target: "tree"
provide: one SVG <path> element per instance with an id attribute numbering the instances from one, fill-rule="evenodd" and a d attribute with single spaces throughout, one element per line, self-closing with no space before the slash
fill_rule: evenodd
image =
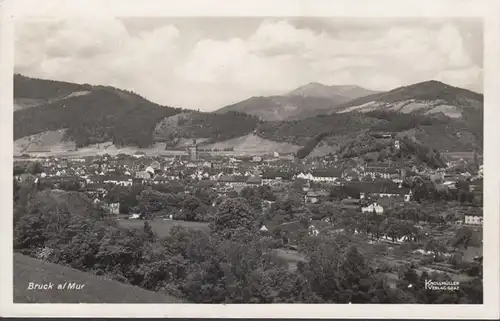
<path id="1" fill-rule="evenodd" d="M 350 244 L 350 239 L 338 236 L 333 239 L 322 239 L 319 243 L 315 245 L 309 255 L 309 261 L 302 266 L 301 273 L 305 275 L 311 285 L 311 289 L 325 302 L 346 303 L 350 302 L 357 303 L 366 303 L 370 302 L 372 298 L 370 293 L 378 287 L 378 280 L 371 268 L 369 263 L 359 252 L 356 247 Z M 382 288 L 384 284 L 379 284 Z"/>
<path id="2" fill-rule="evenodd" d="M 446 251 L 446 247 L 435 239 L 436 238 L 429 238 L 425 244 L 424 248 L 426 251 L 430 251 L 434 253 L 436 255 L 434 256 L 439 256 Z"/>
<path id="3" fill-rule="evenodd" d="M 183 214 L 184 219 L 188 221 L 203 220 L 203 215 L 201 207 L 202 207 L 202 204 L 199 199 L 193 196 L 187 196 L 182 203 L 182 209 L 184 216 Z"/>
<path id="4" fill-rule="evenodd" d="M 213 221 L 211 225 L 213 233 L 223 238 L 230 238 L 240 233 L 246 233 L 253 234 L 258 232 L 258 221 L 256 213 L 249 206 L 245 199 L 241 198 L 235 198 L 233 199 L 229 199 L 220 204 L 218 208 Z"/>
<path id="5" fill-rule="evenodd" d="M 42 165 L 38 162 L 31 162 L 27 165 L 26 170 L 26 171 L 33 175 L 39 174 L 39 173 L 43 172 L 43 170 Z"/>
<path id="6" fill-rule="evenodd" d="M 465 249 L 467 249 L 473 237 L 473 231 L 471 228 L 467 227 L 462 227 L 456 231 L 455 236 L 451 241 L 451 245 L 455 248 L 457 248 L 463 245 Z"/>
<path id="7" fill-rule="evenodd" d="M 21 217 L 16 225 L 14 233 L 14 249 L 29 249 L 33 250 L 41 247 L 45 244 L 46 238 L 44 232 L 45 223 L 41 214 L 28 214 Z"/>
<path id="8" fill-rule="evenodd" d="M 156 238 L 156 236 L 152 229 L 152 228 L 149 222 L 145 220 L 143 228 L 143 232 L 146 234 L 146 238 L 151 242 L 153 242 Z"/>

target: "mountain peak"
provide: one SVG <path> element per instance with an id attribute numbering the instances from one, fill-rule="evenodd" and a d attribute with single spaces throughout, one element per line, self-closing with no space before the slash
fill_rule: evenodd
<path id="1" fill-rule="evenodd" d="M 356 85 L 325 85 L 321 83 L 317 82 L 311 82 L 307 84 L 299 87 L 289 92 L 287 95 L 288 96 L 315 97 L 333 99 L 339 100 L 337 99 L 348 101 L 348 100 L 357 98 L 376 93 L 375 91 L 368 90 L 364 88 L 360 87 Z"/>

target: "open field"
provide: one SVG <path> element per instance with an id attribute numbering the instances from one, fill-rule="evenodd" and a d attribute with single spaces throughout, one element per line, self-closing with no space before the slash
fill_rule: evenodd
<path id="1" fill-rule="evenodd" d="M 235 152 L 244 153 L 248 153 L 252 154 L 257 153 L 270 153 L 274 152 L 285 153 L 295 153 L 301 146 L 285 143 L 281 143 L 262 138 L 253 134 L 249 134 L 244 136 L 243 136 L 224 141 L 206 145 L 202 145 L 201 148 L 206 149 L 222 149 L 233 148 Z"/>
<path id="2" fill-rule="evenodd" d="M 157 236 L 162 237 L 167 236 L 172 228 L 177 225 L 181 226 L 187 229 L 195 229 L 208 231 L 209 229 L 208 223 L 204 222 L 192 222 L 188 221 L 168 220 L 148 220 L 151 226 L 153 231 Z M 133 228 L 143 228 L 145 220 L 119 220 L 118 222 L 120 226 L 124 227 Z"/>
<path id="3" fill-rule="evenodd" d="M 182 300 L 155 292 L 145 290 L 139 287 L 123 284 L 119 282 L 102 277 L 79 271 L 65 266 L 49 263 L 16 253 L 14 255 L 14 303 L 185 303 Z M 27 290 L 30 282 L 37 284 L 54 284 L 54 288 L 50 290 Z M 65 282 L 85 285 L 79 290 L 58 290 L 57 285 L 67 283 Z"/>

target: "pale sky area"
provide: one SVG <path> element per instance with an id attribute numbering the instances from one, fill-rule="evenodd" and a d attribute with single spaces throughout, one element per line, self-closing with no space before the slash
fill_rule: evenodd
<path id="1" fill-rule="evenodd" d="M 283 18 L 124 18 L 104 17 L 83 19 L 74 17 L 69 19 L 36 20 L 23 18 L 15 24 L 15 72 L 28 76 L 65 81 L 113 86 L 133 91 L 159 104 L 208 111 L 254 96 L 264 96 L 284 93 L 310 82 L 318 82 L 328 85 L 358 85 L 369 89 L 384 90 L 427 80 L 436 80 L 482 93 L 483 61 L 482 20 L 462 19 L 381 19 L 309 18 L 305 19 Z"/>

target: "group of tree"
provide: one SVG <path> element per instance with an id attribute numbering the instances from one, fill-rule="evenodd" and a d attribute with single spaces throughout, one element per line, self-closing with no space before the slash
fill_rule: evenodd
<path id="1" fill-rule="evenodd" d="M 420 179 L 410 182 L 406 182 L 405 186 L 412 188 L 412 196 L 415 201 L 420 202 L 428 201 L 435 202 L 459 202 L 465 205 L 469 204 L 473 206 L 482 207 L 482 198 L 477 195 L 469 189 L 470 182 L 465 179 L 461 179 L 455 184 L 455 188 L 439 187 L 436 183 L 426 179 Z"/>
<path id="2" fill-rule="evenodd" d="M 296 270 L 291 270 L 286 261 L 276 255 L 272 245 L 272 240 L 259 234 L 259 213 L 243 198 L 228 198 L 219 203 L 210 225 L 210 232 L 174 227 L 166 237 L 158 237 L 152 231 L 150 223 L 146 220 L 142 229 L 129 229 L 118 226 L 115 222 L 102 220 L 98 209 L 92 208 L 92 203 L 82 198 L 81 193 L 74 192 L 68 200 L 82 208 L 68 206 L 63 202 L 52 202 L 51 198 L 62 196 L 64 192 L 54 193 L 29 189 L 30 196 L 22 195 L 22 185 L 16 192 L 18 205 L 23 197 L 26 204 L 15 225 L 14 242 L 15 250 L 55 263 L 66 265 L 90 273 L 101 275 L 150 290 L 163 292 L 197 303 L 408 303 L 416 302 L 437 303 L 445 300 L 438 294 L 435 298 L 423 297 L 419 291 L 415 292 L 407 287 L 391 288 L 385 278 L 346 236 L 307 238 L 304 246 L 308 247 L 306 262 L 299 263 Z M 469 302 L 476 303 L 482 300 L 482 284 L 478 281 L 468 288 L 447 299 L 447 303 Z M 293 216 L 294 205 L 285 202 L 276 208 L 284 215 Z M 408 281 L 420 283 L 413 279 Z"/>
<path id="3" fill-rule="evenodd" d="M 245 187 L 240 191 L 239 196 L 245 198 L 249 204 L 254 210 L 258 211 L 262 211 L 263 205 L 263 201 L 273 202 L 277 200 L 276 196 L 268 185 L 263 185 L 256 187 Z"/>
<path id="4" fill-rule="evenodd" d="M 15 162 L 13 169 L 13 175 L 15 176 L 23 174 L 28 174 L 35 175 L 39 174 L 43 172 L 43 167 L 40 162 L 34 162 L 28 161 L 26 162 Z"/>

